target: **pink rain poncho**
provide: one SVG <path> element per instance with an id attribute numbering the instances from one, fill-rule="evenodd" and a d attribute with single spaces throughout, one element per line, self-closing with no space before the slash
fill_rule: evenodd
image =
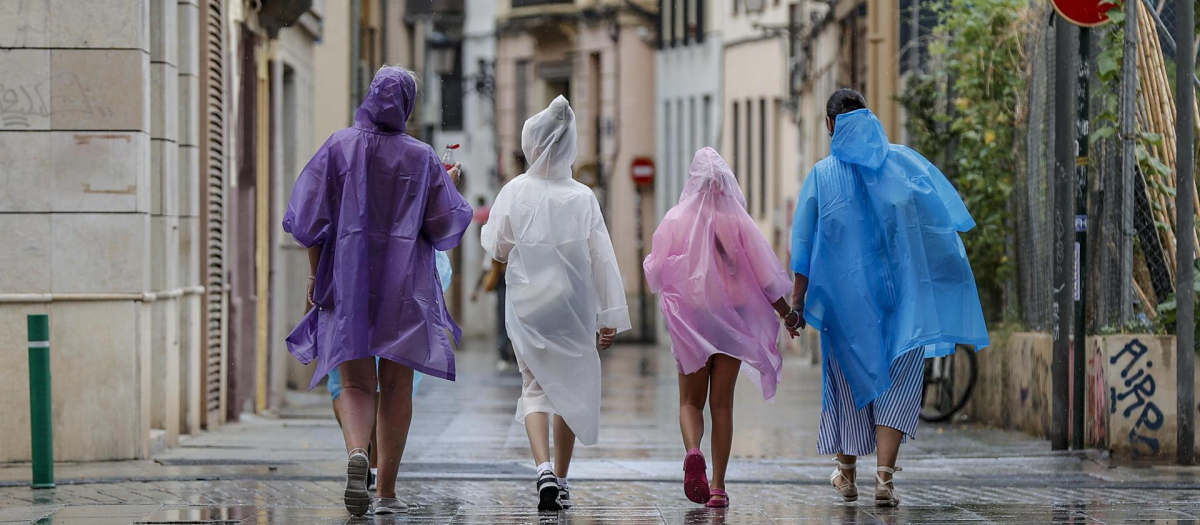
<path id="1" fill-rule="evenodd" d="M 782 359 L 777 346 L 780 324 L 772 304 L 790 291 L 791 281 L 770 245 L 746 211 L 746 202 L 731 170 L 714 149 L 707 147 L 697 151 L 690 168 L 690 174 L 677 205 L 669 210 L 654 234 L 651 254 L 645 260 L 644 269 L 651 291 L 660 294 L 660 302 L 680 374 L 691 374 L 704 367 L 711 356 L 720 353 L 741 360 L 743 368 L 769 401 L 774 397 L 781 373 Z"/>
<path id="2" fill-rule="evenodd" d="M 457 246 L 472 218 L 472 209 L 455 188 L 433 148 L 403 133 L 414 104 L 417 86 L 411 74 L 402 68 L 388 67 L 377 73 L 351 127 L 333 133 L 299 175 L 284 218 L 284 229 L 305 247 L 322 246 L 314 284 L 314 307 L 287 338 L 289 351 L 303 363 L 318 362 L 310 388 L 343 361 L 376 356 L 410 367 L 426 375 L 453 380 L 455 376 L 453 348 L 459 343 L 461 332 L 446 310 L 435 266 L 435 250 L 447 250 Z"/>

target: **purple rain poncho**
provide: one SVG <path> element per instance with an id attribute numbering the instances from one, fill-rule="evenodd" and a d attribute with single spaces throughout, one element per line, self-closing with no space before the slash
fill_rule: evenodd
<path id="1" fill-rule="evenodd" d="M 651 292 L 660 294 L 660 306 L 672 343 L 671 348 L 681 374 L 692 374 L 704 367 L 713 354 L 723 354 L 736 358 L 767 400 L 774 399 L 782 370 L 782 358 L 777 346 L 780 324 L 772 304 L 792 290 L 792 281 L 770 245 L 746 210 L 746 201 L 730 168 L 714 149 L 706 147 L 696 152 L 679 202 L 667 212 L 654 234 L 651 254 L 644 260 L 644 270 Z"/>
<path id="2" fill-rule="evenodd" d="M 314 307 L 287 338 L 288 350 L 304 364 L 318 360 L 310 389 L 332 369 L 345 361 L 375 356 L 385 358 L 431 376 L 452 380 L 455 376 L 454 350 L 462 334 L 446 310 L 436 270 L 434 251 L 456 247 L 472 218 L 472 209 L 454 187 L 441 162 L 431 147 L 405 134 L 405 123 L 413 108 L 416 92 L 415 79 L 403 68 L 384 68 L 376 75 L 351 127 L 333 133 L 299 175 L 284 220 L 283 228 L 305 247 L 321 245 L 321 255 L 314 282 Z"/>

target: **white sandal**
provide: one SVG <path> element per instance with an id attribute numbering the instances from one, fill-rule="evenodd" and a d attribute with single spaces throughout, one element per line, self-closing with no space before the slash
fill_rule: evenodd
<path id="1" fill-rule="evenodd" d="M 898 507 L 900 499 L 895 495 L 894 482 L 894 474 L 901 471 L 901 468 L 891 468 L 884 466 L 878 466 L 877 469 L 875 493 L 875 504 L 879 507 Z M 885 482 L 879 474 L 880 472 L 892 474 L 893 478 Z"/>
<path id="2" fill-rule="evenodd" d="M 839 492 L 845 502 L 853 502 L 858 500 L 858 489 L 856 484 L 843 473 L 843 470 L 856 470 L 856 462 L 845 464 L 841 463 L 836 457 L 832 459 L 839 464 L 831 475 L 830 480 L 832 487 Z M 839 478 L 845 482 L 840 486 L 837 484 Z"/>

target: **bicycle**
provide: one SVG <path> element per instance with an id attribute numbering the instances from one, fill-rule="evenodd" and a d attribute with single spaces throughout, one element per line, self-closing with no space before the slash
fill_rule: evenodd
<path id="1" fill-rule="evenodd" d="M 957 345 L 955 353 L 941 357 L 926 359 L 924 363 L 924 373 L 920 419 L 927 422 L 942 422 L 949 419 L 962 409 L 970 397 L 978 375 L 976 356 L 973 347 L 966 345 Z M 956 366 L 956 362 L 962 365 L 965 359 L 965 366 Z M 966 377 L 960 377 L 965 371 Z"/>

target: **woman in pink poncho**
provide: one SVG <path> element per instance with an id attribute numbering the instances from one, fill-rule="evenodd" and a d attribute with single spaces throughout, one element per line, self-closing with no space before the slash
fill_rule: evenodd
<path id="1" fill-rule="evenodd" d="M 677 205 L 669 210 L 654 234 L 652 251 L 643 264 L 651 292 L 660 293 L 660 305 L 672 343 L 672 351 L 678 363 L 680 395 L 680 425 L 687 454 L 684 463 L 686 496 L 694 502 L 713 507 L 727 507 L 730 501 L 724 489 L 724 478 L 731 447 L 733 394 L 739 368 L 744 369 L 768 401 L 774 397 L 781 373 L 782 359 L 777 347 L 780 318 L 793 314 L 784 296 L 791 290 L 791 279 L 746 210 L 746 202 L 731 170 L 715 150 L 707 147 L 697 151 L 690 168 L 690 174 Z M 706 480 L 706 460 L 699 449 L 704 429 L 703 409 L 707 398 L 713 423 L 712 446 L 714 473 L 711 484 Z"/>

